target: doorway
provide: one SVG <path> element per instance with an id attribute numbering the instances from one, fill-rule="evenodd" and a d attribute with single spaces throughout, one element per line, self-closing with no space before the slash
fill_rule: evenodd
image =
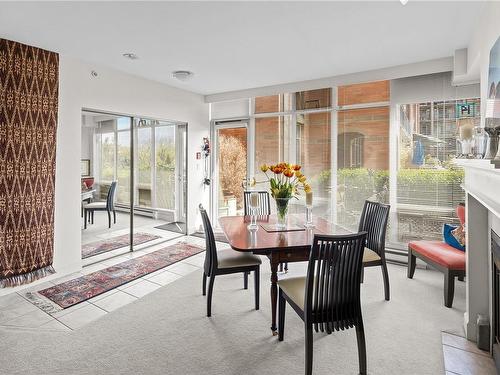
<path id="1" fill-rule="evenodd" d="M 214 179 L 214 185 L 212 190 L 213 214 L 213 222 L 218 223 L 218 217 L 239 215 L 243 213 L 243 191 L 242 186 L 248 178 L 248 143 L 248 122 L 231 122 L 229 123 L 217 123 L 213 126 L 214 152 L 212 167 Z"/>

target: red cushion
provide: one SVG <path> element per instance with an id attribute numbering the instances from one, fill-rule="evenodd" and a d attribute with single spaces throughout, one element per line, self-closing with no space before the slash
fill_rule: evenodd
<path id="1" fill-rule="evenodd" d="M 409 248 L 440 265 L 453 270 L 465 270 L 465 252 L 459 250 L 452 247 L 441 241 L 413 241 L 409 243 Z"/>
<path id="2" fill-rule="evenodd" d="M 82 182 L 87 186 L 87 189 L 89 189 L 93 186 L 94 182 L 94 178 L 92 177 L 88 177 L 90 178 L 82 178 Z"/>

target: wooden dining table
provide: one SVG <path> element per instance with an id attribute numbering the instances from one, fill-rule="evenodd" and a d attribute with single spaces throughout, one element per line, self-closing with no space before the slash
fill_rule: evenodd
<path id="1" fill-rule="evenodd" d="M 334 234 L 338 235 L 352 233 L 346 229 L 321 218 L 315 218 L 313 222 L 315 228 L 305 229 L 304 224 L 304 217 L 300 215 L 289 215 L 287 229 L 278 232 L 275 226 L 277 219 L 275 215 L 257 216 L 258 230 L 249 230 L 250 216 L 226 216 L 219 219 L 220 225 L 232 249 L 242 252 L 250 252 L 254 254 L 267 256 L 270 262 L 271 270 L 271 285 L 270 289 L 272 321 L 271 328 L 273 335 L 277 334 L 276 320 L 278 291 L 277 287 L 278 277 L 278 267 L 281 262 L 299 262 L 308 261 L 314 234 Z"/>

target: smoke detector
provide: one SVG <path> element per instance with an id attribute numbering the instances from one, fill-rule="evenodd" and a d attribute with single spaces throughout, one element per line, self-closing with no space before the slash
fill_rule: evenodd
<path id="1" fill-rule="evenodd" d="M 173 71 L 172 73 L 172 77 L 177 79 L 181 81 L 186 81 L 190 79 L 191 79 L 194 74 L 193 72 L 185 70 L 180 70 L 176 71 Z"/>

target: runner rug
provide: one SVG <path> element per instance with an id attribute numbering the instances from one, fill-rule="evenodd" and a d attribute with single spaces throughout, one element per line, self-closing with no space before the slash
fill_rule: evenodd
<path id="1" fill-rule="evenodd" d="M 53 313 L 75 305 L 113 289 L 184 259 L 204 251 L 201 247 L 185 243 L 178 243 L 134 259 L 129 260 L 87 275 L 35 292 L 29 292 L 25 294 L 25 297 L 37 306 L 48 313 Z"/>
<path id="2" fill-rule="evenodd" d="M 121 235 L 83 245 L 81 250 L 82 254 L 82 259 L 97 255 L 114 250 L 130 245 L 130 237 L 129 233 L 124 235 Z M 162 237 L 156 235 L 145 233 L 134 233 L 134 245 L 137 245 L 157 239 Z"/>

